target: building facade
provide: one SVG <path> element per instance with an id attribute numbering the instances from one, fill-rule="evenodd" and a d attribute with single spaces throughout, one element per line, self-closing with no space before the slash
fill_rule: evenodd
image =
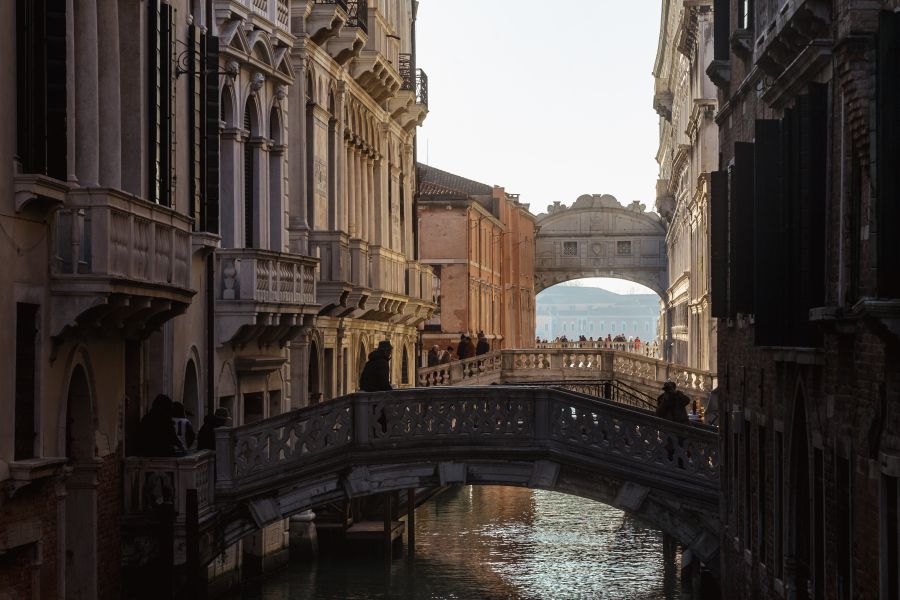
<path id="1" fill-rule="evenodd" d="M 702 2 L 686 2 L 682 0 L 665 0 L 662 5 L 662 22 L 654 72 L 655 82 L 654 108 L 659 113 L 660 141 L 657 157 L 660 169 L 656 205 L 657 211 L 667 222 L 666 246 L 669 264 L 669 280 L 665 295 L 663 308 L 669 321 L 671 334 L 669 357 L 673 362 L 716 372 L 716 321 L 710 314 L 709 257 L 710 253 L 709 220 L 710 173 L 716 168 L 718 157 L 717 126 L 713 119 L 717 106 L 716 89 L 705 72 L 713 51 L 713 9 L 711 0 Z"/>
<path id="2" fill-rule="evenodd" d="M 622 335 L 629 339 L 639 338 L 642 342 L 650 343 L 656 339 L 659 314 L 659 298 L 654 294 L 621 295 L 599 288 L 564 286 L 557 285 L 538 294 L 536 306 L 536 337 L 550 341 L 563 336 L 572 341 L 577 340 L 581 336 L 595 340 Z"/>
<path id="3" fill-rule="evenodd" d="M 442 348 L 452 345 L 455 349 L 461 334 L 475 335 L 483 330 L 493 349 L 532 347 L 534 342 L 534 260 L 535 218 L 515 195 L 506 193 L 503 188 L 480 183 L 425 165 L 419 165 L 418 212 L 421 262 L 434 268 L 439 310 L 425 325 L 422 339 L 425 349 L 437 344 Z"/>
<path id="4" fill-rule="evenodd" d="M 120 598 L 131 554 L 129 464 L 138 453 L 138 425 L 159 393 L 185 404 L 196 430 L 217 407 L 227 408 L 236 426 L 356 390 L 364 358 L 384 338 L 395 345 L 392 381 L 401 386 L 413 383 L 418 327 L 434 310 L 431 269 L 416 261 L 414 132 L 427 112 L 427 79 L 415 63 L 415 4 L 409 0 L 315 2 L 311 0 L 149 0 L 142 2 L 41 0 L 2 3 L 1 82 L 10 93 L 0 95 L 0 105 L 8 116 L 0 127 L 0 218 L 3 235 L 0 305 L 14 327 L 5 345 L 16 353 L 0 367 L 9 400 L 0 403 L 0 555 L 0 594 L 20 598 Z M 266 569 L 286 554 L 289 524 L 281 521 L 250 536 L 210 565 L 210 578 Z"/>
<path id="5" fill-rule="evenodd" d="M 711 175 L 712 309 L 718 320 L 718 376 L 722 411 L 723 519 L 722 556 L 724 597 L 786 598 L 887 599 L 900 595 L 898 504 L 900 473 L 900 375 L 898 345 L 900 254 L 897 234 L 900 192 L 900 120 L 900 3 L 892 1 L 861 2 L 842 0 L 719 0 L 715 2 L 715 49 L 707 71 L 719 89 L 720 164 Z"/>

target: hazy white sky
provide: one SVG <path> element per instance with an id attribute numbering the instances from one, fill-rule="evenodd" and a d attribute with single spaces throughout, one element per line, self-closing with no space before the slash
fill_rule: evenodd
<path id="1" fill-rule="evenodd" d="M 661 0 L 459 0 L 420 0 L 417 25 L 417 63 L 429 76 L 429 114 L 418 135 L 418 161 L 491 185 L 499 185 L 520 196 L 536 215 L 556 200 L 570 205 L 581 194 L 606 193 L 616 196 L 624 205 L 638 199 L 653 210 L 658 169 L 655 159 L 659 136 L 657 115 L 652 109 L 653 83 L 652 70 L 657 50 Z M 621 293 L 653 293 L 646 287 L 622 280 L 594 279 L 587 284 Z"/>
<path id="2" fill-rule="evenodd" d="M 653 85 L 652 70 L 657 47 L 661 4 L 660 0 L 579 0 L 548 2 L 544 0 L 420 0 L 417 25 L 417 63 L 429 76 L 429 114 L 418 135 L 418 160 L 462 176 L 518 193 L 536 215 L 556 199 L 570 205 L 581 193 L 610 193 L 626 204 L 638 199 L 652 209 L 657 175 L 658 118 L 652 107 Z"/>

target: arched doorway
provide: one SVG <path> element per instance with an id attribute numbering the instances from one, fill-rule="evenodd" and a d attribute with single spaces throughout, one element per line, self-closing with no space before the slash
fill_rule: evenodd
<path id="1" fill-rule="evenodd" d="M 195 430 L 199 430 L 199 426 L 202 421 L 202 411 L 200 406 L 198 377 L 196 365 L 193 359 L 190 359 L 187 364 L 184 381 L 182 397 L 182 402 L 186 410 L 191 416 L 189 417 Z"/>
<path id="2" fill-rule="evenodd" d="M 789 532 L 790 538 L 788 547 L 790 554 L 786 559 L 788 575 L 790 581 L 790 567 L 793 562 L 793 586 L 795 590 L 795 600 L 809 600 L 808 585 L 811 574 L 811 532 L 810 521 L 812 513 L 810 503 L 810 469 L 808 437 L 804 395 L 802 389 L 798 389 L 795 399 L 790 444 L 791 455 L 790 464 L 790 501 L 789 523 L 793 524 Z"/>
<path id="3" fill-rule="evenodd" d="M 409 357 L 408 348 L 404 345 L 402 354 L 401 369 L 401 374 L 400 383 L 403 385 L 410 385 L 410 372 Z"/>
<path id="4" fill-rule="evenodd" d="M 87 373 L 82 365 L 77 365 L 73 371 L 68 387 L 66 410 L 66 453 L 73 471 L 67 483 L 66 508 L 64 535 L 65 561 L 65 597 L 75 599 L 97 598 L 97 476 L 98 464 L 95 460 L 93 402 Z"/>
<path id="5" fill-rule="evenodd" d="M 364 343 L 360 342 L 358 351 L 358 355 L 356 375 L 355 379 L 353 383 L 354 389 L 359 389 L 359 381 L 363 370 L 367 361 L 367 355 Z"/>
<path id="6" fill-rule="evenodd" d="M 321 393 L 319 375 L 319 351 L 317 343 L 314 341 L 309 345 L 308 384 L 307 388 L 309 405 L 318 404 L 321 400 Z"/>

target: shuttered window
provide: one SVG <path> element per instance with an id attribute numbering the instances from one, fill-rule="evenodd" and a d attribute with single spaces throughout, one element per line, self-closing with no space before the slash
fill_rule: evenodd
<path id="1" fill-rule="evenodd" d="M 716 171 L 711 173 L 710 219 L 711 224 L 710 238 L 711 300 L 711 313 L 713 317 L 722 318 L 727 318 L 728 236 L 728 173 L 724 171 Z"/>
<path id="2" fill-rule="evenodd" d="M 754 279 L 761 284 L 754 287 L 755 327 L 755 344 L 760 345 L 780 345 L 783 340 L 786 293 L 789 275 L 788 264 L 784 259 L 786 255 L 785 204 L 782 193 L 781 122 L 774 120 L 758 120 L 755 125 L 754 192 Z"/>
<path id="3" fill-rule="evenodd" d="M 17 104 L 17 153 L 25 173 L 39 173 L 62 180 L 66 179 L 67 154 L 66 89 L 66 0 L 18 0 L 16 4 L 16 82 Z"/>
<path id="4" fill-rule="evenodd" d="M 749 314 L 753 312 L 754 281 L 753 262 L 753 239 L 754 221 L 753 217 L 754 181 L 754 149 L 752 143 L 734 143 L 734 164 L 731 170 L 729 181 L 729 227 L 730 231 L 729 242 L 729 317 L 739 313 Z"/>
<path id="5" fill-rule="evenodd" d="M 217 36 L 202 35 L 201 40 L 201 49 L 203 53 L 202 63 L 204 78 L 202 105 L 203 109 L 202 122 L 203 130 L 201 140 L 201 173 L 200 173 L 202 196 L 201 218 L 204 232 L 219 233 L 219 184 L 220 162 L 220 104 L 218 67 L 219 57 L 219 40 Z"/>
<path id="6" fill-rule="evenodd" d="M 203 35 L 199 27 L 192 25 L 188 27 L 188 72 L 186 76 L 188 87 L 188 144 L 190 157 L 189 164 L 188 191 L 189 205 L 188 210 L 191 217 L 194 231 L 202 231 L 202 186 L 201 175 L 203 164 L 202 158 L 203 120 L 203 97 L 205 90 L 205 83 L 201 69 L 203 59 L 201 44 Z"/>
<path id="7" fill-rule="evenodd" d="M 900 13 L 881 11 L 879 24 L 876 91 L 876 161 L 877 274 L 878 296 L 886 298 L 900 298 L 900 237 L 896 233 L 900 225 L 900 138 Z"/>
<path id="8" fill-rule="evenodd" d="M 730 32 L 730 8 L 731 0 L 714 0 L 714 59 L 727 61 L 730 60 L 730 48 L 729 44 Z"/>
<path id="9" fill-rule="evenodd" d="M 148 134 L 149 168 L 149 200 L 171 207 L 173 198 L 174 124 L 173 111 L 175 87 L 174 82 L 174 7 L 159 0 L 151 0 L 148 4 L 148 101 L 149 123 Z"/>

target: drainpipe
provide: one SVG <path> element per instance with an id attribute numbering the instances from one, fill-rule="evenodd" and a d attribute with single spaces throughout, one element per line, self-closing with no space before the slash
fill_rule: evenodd
<path id="1" fill-rule="evenodd" d="M 207 323 L 206 358 L 207 366 L 206 370 L 207 382 L 207 408 L 206 413 L 210 415 L 214 414 L 215 406 L 215 286 L 215 275 L 214 270 L 215 252 L 210 252 L 206 258 L 206 301 Z"/>

